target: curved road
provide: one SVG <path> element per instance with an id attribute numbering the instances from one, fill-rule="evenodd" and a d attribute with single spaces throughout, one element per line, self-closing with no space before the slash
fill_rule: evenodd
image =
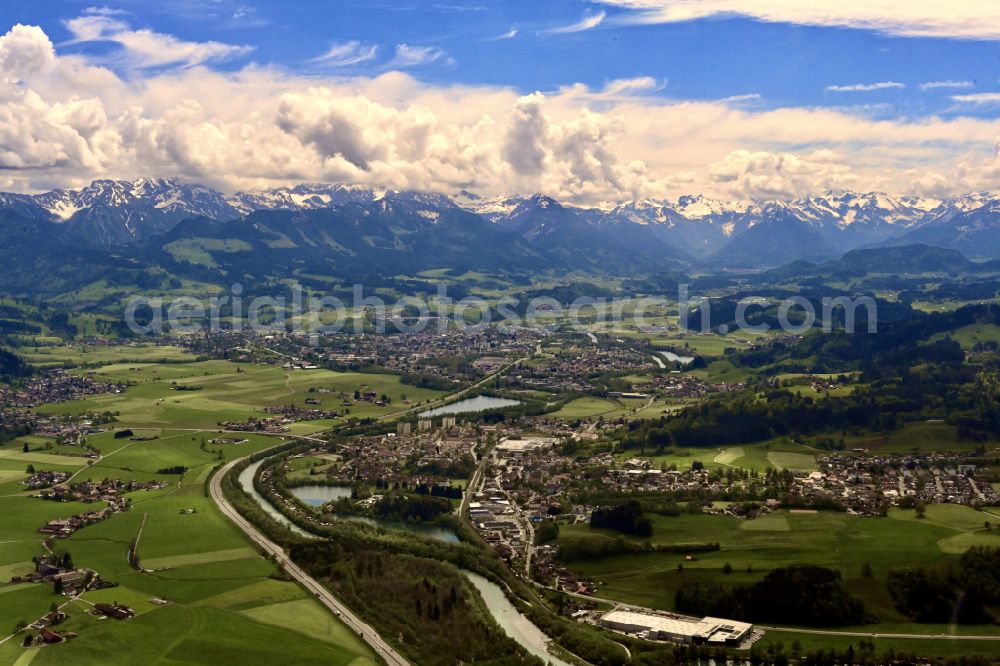
<path id="1" fill-rule="evenodd" d="M 238 463 L 247 457 L 243 457 L 229 462 L 214 474 L 209 485 L 210 494 L 222 513 L 238 526 L 252 541 L 273 557 L 276 563 L 301 584 L 350 628 L 358 633 L 361 638 L 390 666 L 410 666 L 408 662 L 380 637 L 375 630 L 357 617 L 326 588 L 313 579 L 289 558 L 282 548 L 265 537 L 228 502 L 221 489 L 221 479 Z"/>

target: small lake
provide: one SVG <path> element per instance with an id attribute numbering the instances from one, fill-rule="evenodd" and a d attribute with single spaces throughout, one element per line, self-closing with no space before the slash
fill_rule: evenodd
<path id="1" fill-rule="evenodd" d="M 291 494 L 307 505 L 319 507 L 329 502 L 338 500 L 344 498 L 350 498 L 352 494 L 352 488 L 348 486 L 337 486 L 321 485 L 316 484 L 295 487 L 290 489 Z"/>
<path id="2" fill-rule="evenodd" d="M 685 365 L 692 363 L 695 359 L 694 357 L 684 356 L 680 356 L 672 352 L 668 351 L 661 351 L 658 353 L 671 362 L 676 362 Z"/>
<path id="3" fill-rule="evenodd" d="M 363 516 L 344 514 L 334 514 L 335 519 L 358 522 L 394 531 L 406 532 L 450 543 L 457 543 L 461 540 L 453 530 L 435 525 L 388 520 Z M 263 461 L 256 461 L 240 474 L 239 481 L 245 490 L 252 495 L 265 511 L 279 522 L 290 527 L 297 534 L 317 538 L 317 536 L 302 529 L 293 523 L 253 488 L 253 477 Z M 291 489 L 292 494 L 307 505 L 319 507 L 329 501 L 351 496 L 351 488 L 342 486 L 306 485 Z"/>
<path id="4" fill-rule="evenodd" d="M 469 398 L 420 413 L 419 417 L 426 418 L 444 415 L 479 412 L 486 410 L 514 406 L 522 403 L 518 400 L 481 395 L 473 398 Z"/>

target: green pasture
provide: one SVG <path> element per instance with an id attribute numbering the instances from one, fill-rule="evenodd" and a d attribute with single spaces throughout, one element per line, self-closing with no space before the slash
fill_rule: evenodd
<path id="1" fill-rule="evenodd" d="M 97 368 L 98 374 L 132 384 L 126 392 L 40 408 L 51 413 L 118 412 L 117 428 L 133 428 L 133 436 L 117 438 L 112 431 L 89 436 L 86 441 L 103 455 L 98 461 L 54 453 L 58 448 L 44 449 L 46 441 L 32 437 L 0 447 L 0 514 L 5 516 L 0 543 L 0 581 L 33 569 L 31 558 L 45 551 L 37 528 L 49 520 L 103 508 L 103 503 L 54 502 L 28 496 L 20 484 L 28 467 L 77 471 L 76 480 L 112 478 L 167 481 L 165 488 L 130 492 L 128 510 L 52 543 L 57 553 L 69 552 L 77 566 L 91 568 L 120 586 L 88 593 L 66 607 L 71 619 L 59 629 L 79 633 L 79 637 L 64 644 L 26 651 L 15 638 L 0 645 L 0 663 L 105 664 L 113 654 L 115 663 L 375 664 L 378 658 L 317 601 L 293 583 L 273 579 L 276 570 L 208 498 L 205 484 L 217 464 L 280 443 L 280 437 L 240 433 L 248 441 L 236 444 L 215 444 L 217 420 L 261 415 L 261 407 L 323 395 L 309 388 L 352 391 L 363 384 L 394 397 L 394 405 L 377 413 L 403 408 L 401 393 L 412 393 L 414 400 L 430 399 L 438 394 L 399 385 L 397 376 L 301 371 L 290 373 L 276 367 L 244 366 L 218 361 L 162 364 L 129 360 Z M 47 585 L 13 585 L 0 583 L 0 639 L 8 635 L 18 620 L 34 621 L 54 602 L 66 602 Z M 138 616 L 128 621 L 101 620 L 89 614 L 91 602 L 118 601 L 135 609 Z M 131 567 L 127 555 L 134 541 L 142 570 Z M 202 391 L 171 391 L 172 383 L 202 386 Z M 159 470 L 177 466 L 189 468 L 184 474 L 162 474 Z M 167 606 L 152 603 L 153 596 L 171 601 Z M 72 453 L 83 449 L 66 445 L 57 450 Z M 23 453 L 24 442 L 37 449 Z"/>
<path id="2" fill-rule="evenodd" d="M 346 412 L 355 417 L 385 416 L 442 396 L 443 392 L 403 385 L 398 376 L 386 374 L 342 373 L 325 370 L 288 371 L 280 367 L 230 363 L 226 361 L 204 361 L 184 364 L 112 364 L 96 370 L 97 374 L 112 380 L 135 383 L 123 393 L 99 395 L 76 401 L 42 406 L 39 412 L 74 414 L 109 411 L 115 413 L 121 426 L 156 428 L 212 428 L 224 421 L 241 421 L 252 417 L 263 418 L 265 406 L 292 405 Z M 375 391 L 378 397 L 386 393 L 391 403 L 380 407 L 371 402 L 352 400 L 355 391 Z M 317 400 L 320 405 L 308 405 L 305 400 Z M 177 386 L 196 390 L 177 390 Z M 352 402 L 350 406 L 343 405 L 346 399 Z"/>
<path id="3" fill-rule="evenodd" d="M 598 596 L 671 611 L 677 586 L 683 581 L 753 582 L 772 568 L 796 564 L 813 564 L 840 570 L 848 590 L 864 600 L 867 607 L 885 623 L 907 623 L 893 607 L 884 583 L 890 567 L 936 565 L 956 561 L 961 550 L 955 545 L 1000 545 L 1000 531 L 984 529 L 984 513 L 962 505 L 929 505 L 926 518 L 918 519 L 913 510 L 893 509 L 887 518 L 863 518 L 839 512 L 799 512 L 782 510 L 751 520 L 715 515 L 650 516 L 655 528 L 651 543 L 676 545 L 717 542 L 722 546 L 720 551 L 694 554 L 694 561 L 686 561 L 684 552 L 619 555 L 570 563 L 570 569 L 600 583 Z M 581 526 L 564 526 L 559 541 L 617 539 L 617 533 Z M 872 578 L 864 578 L 862 571 L 865 562 L 872 567 Z M 732 566 L 732 574 L 722 573 L 726 562 Z M 999 628 L 976 628 L 991 633 L 999 633 Z"/>

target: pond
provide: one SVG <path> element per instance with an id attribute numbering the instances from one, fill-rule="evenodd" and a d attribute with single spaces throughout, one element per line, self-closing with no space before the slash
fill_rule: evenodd
<path id="1" fill-rule="evenodd" d="M 336 514 L 335 519 L 364 523 L 389 530 L 406 532 L 450 543 L 456 543 L 460 541 L 456 533 L 451 529 L 435 525 L 388 520 L 363 516 Z M 257 470 L 264 461 L 260 460 L 250 465 L 239 475 L 238 479 L 243 488 L 252 495 L 265 511 L 279 522 L 290 527 L 297 534 L 313 537 L 317 536 L 298 527 L 279 511 L 253 488 L 253 478 Z M 291 489 L 292 494 L 305 503 L 312 506 L 321 506 L 328 501 L 351 496 L 351 489 L 347 487 L 319 485 L 301 486 Z"/>
<path id="2" fill-rule="evenodd" d="M 345 498 L 349 499 L 352 495 L 352 488 L 348 486 L 332 486 L 326 485 L 313 484 L 309 485 L 295 487 L 290 489 L 290 493 L 306 504 L 317 507 L 330 502 Z"/>
<path id="3" fill-rule="evenodd" d="M 514 406 L 522 403 L 518 400 L 481 395 L 473 398 L 469 398 L 420 413 L 419 417 L 426 418 L 444 415 L 479 412 L 492 409 Z"/>
<path id="4" fill-rule="evenodd" d="M 695 360 L 694 357 L 684 356 L 679 356 L 673 352 L 667 351 L 660 351 L 659 353 L 670 362 L 676 362 L 685 365 L 692 363 Z"/>

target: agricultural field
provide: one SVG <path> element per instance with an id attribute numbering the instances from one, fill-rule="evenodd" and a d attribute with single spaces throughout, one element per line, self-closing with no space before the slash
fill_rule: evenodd
<path id="1" fill-rule="evenodd" d="M 739 467 L 762 472 L 769 468 L 778 470 L 789 469 L 796 471 L 810 471 L 816 469 L 815 457 L 824 452 L 784 440 L 775 441 L 758 444 L 746 444 L 721 450 L 712 462 L 725 466 Z"/>
<path id="2" fill-rule="evenodd" d="M 633 449 L 617 452 L 616 457 L 620 462 L 633 457 L 648 460 L 653 468 L 665 468 L 673 464 L 682 470 L 690 469 L 692 462 L 697 461 L 709 469 L 720 469 L 728 467 L 734 467 L 763 472 L 770 468 L 779 470 L 810 471 L 816 469 L 816 455 L 824 452 L 785 440 L 775 440 L 770 442 L 717 448 L 672 447 L 659 454 L 644 454 Z"/>
<path id="3" fill-rule="evenodd" d="M 107 579 L 119 583 L 119 587 L 89 592 L 63 609 L 71 617 L 61 628 L 81 635 L 67 643 L 40 650 L 33 663 L 107 664 L 107 651 L 128 644 L 131 663 L 149 663 L 163 659 L 184 661 L 208 648 L 213 661 L 241 660 L 251 664 L 294 663 L 377 664 L 371 651 L 296 584 L 273 579 L 277 569 L 255 551 L 234 526 L 219 514 L 199 483 L 158 491 L 134 493 L 132 510 L 76 532 L 70 539 L 56 543 L 57 552 L 69 551 L 77 564 L 98 570 Z M 6 534 L 23 537 L 0 548 L 0 567 L 7 577 L 31 570 L 30 557 L 43 551 L 34 529 L 47 520 L 98 507 L 49 502 L 28 497 L 2 497 L 0 510 L 19 517 Z M 31 620 L 45 612 L 56 598 L 47 584 L 0 585 L 0 594 L 12 602 L 0 616 L 5 635 L 18 620 Z M 100 621 L 86 613 L 92 604 L 100 601 L 126 603 L 138 613 L 129 622 Z M 138 549 L 144 572 L 130 568 L 125 551 L 142 529 Z M 13 640 L 0 645 L 0 662 L 13 663 L 23 651 Z M 171 601 L 167 606 L 151 602 L 153 596 Z M 297 614 L 291 618 L 284 613 L 293 607 Z"/>
<path id="4" fill-rule="evenodd" d="M 70 344 L 23 346 L 16 351 L 29 362 L 40 367 L 53 366 L 91 366 L 130 361 L 150 363 L 165 362 L 194 362 L 197 357 L 178 347 L 135 343 L 131 345 L 98 345 Z"/>
<path id="5" fill-rule="evenodd" d="M 627 399 L 609 399 L 593 397 L 582 397 L 569 402 L 560 410 L 551 415 L 556 418 L 573 419 L 593 418 L 600 416 L 607 418 L 614 418 L 626 414 L 630 414 L 633 410 L 646 405 L 647 400 Z"/>
<path id="6" fill-rule="evenodd" d="M 971 350 L 978 344 L 992 343 L 996 344 L 1000 344 L 1000 326 L 989 324 L 974 324 L 968 326 L 962 327 L 948 333 L 947 336 L 959 344 L 966 350 Z M 946 334 L 938 334 L 930 338 L 930 343 L 944 338 Z"/>
<path id="7" fill-rule="evenodd" d="M 6 516 L 0 552 L 0 582 L 34 570 L 30 559 L 45 552 L 39 528 L 48 521 L 100 509 L 104 503 L 53 502 L 32 497 L 22 484 L 29 464 L 38 470 L 58 469 L 75 473 L 73 482 L 116 478 L 166 482 L 165 487 L 128 493 L 129 510 L 76 531 L 70 538 L 53 541 L 55 553 L 69 552 L 76 566 L 94 569 L 118 587 L 87 592 L 74 602 L 53 593 L 52 585 L 0 583 L 0 640 L 7 637 L 19 621 L 35 621 L 56 601 L 70 617 L 59 629 L 80 634 L 72 641 L 48 647 L 23 649 L 17 639 L 0 643 L 0 663 L 65 664 L 105 664 L 109 654 L 127 655 L 127 663 L 273 663 L 367 665 L 381 662 L 367 646 L 296 583 L 286 581 L 230 521 L 221 514 L 206 493 L 206 482 L 218 464 L 277 444 L 281 437 L 245 434 L 241 443 L 215 443 L 218 419 L 247 417 L 275 399 L 303 402 L 313 386 L 348 390 L 363 382 L 398 398 L 405 389 L 390 376 L 300 372 L 288 375 L 279 368 L 248 366 L 238 373 L 235 365 L 224 362 L 159 363 L 130 361 L 98 367 L 99 374 L 136 383 L 124 393 L 46 407 L 51 412 L 118 411 L 117 427 L 133 429 L 134 437 L 115 438 L 112 431 L 90 436 L 87 443 L 101 453 L 98 459 L 80 457 L 83 449 L 29 436 L 0 447 L 0 513 Z M 129 621 L 101 620 L 88 613 L 97 602 L 119 602 L 134 608 L 136 616 Z M 202 386 L 202 391 L 170 391 L 173 381 Z M 137 568 L 126 557 L 131 543 L 136 542 Z M 188 468 L 184 474 L 164 473 L 173 467 Z M 427 400 L 433 393 L 414 390 L 414 395 Z"/>
<path id="8" fill-rule="evenodd" d="M 890 568 L 911 565 L 934 565 L 957 561 L 958 555 L 971 545 L 1000 545 L 1000 530 L 984 528 L 984 513 L 962 505 L 928 505 L 926 518 L 918 519 L 913 510 L 893 509 L 887 518 L 862 518 L 839 512 L 782 510 L 751 520 L 719 515 L 650 516 L 653 526 L 652 544 L 720 543 L 721 551 L 697 554 L 695 561 L 687 561 L 683 553 L 628 554 L 571 562 L 570 569 L 598 582 L 600 597 L 671 610 L 678 584 L 693 580 L 740 583 L 758 581 L 770 568 L 807 563 L 840 570 L 849 592 L 863 599 L 868 609 L 880 618 L 880 624 L 866 626 L 865 631 L 888 632 L 892 625 L 905 625 L 910 632 L 914 626 L 894 609 L 883 582 Z M 563 526 L 559 542 L 578 539 L 598 540 L 622 538 L 615 532 L 591 529 L 587 526 Z M 1000 628 L 992 626 L 962 626 L 960 632 L 972 634 L 1000 634 Z M 928 633 L 950 633 L 952 628 L 929 625 L 918 625 Z M 862 569 L 866 563 L 871 565 L 871 578 L 864 577 Z M 730 575 L 721 572 L 727 562 L 732 568 Z"/>
<path id="9" fill-rule="evenodd" d="M 400 384 L 399 376 L 386 374 L 340 373 L 322 369 L 289 371 L 279 367 L 232 363 L 227 361 L 212 360 L 186 363 L 158 363 L 138 362 L 112 363 L 93 370 L 100 378 L 133 384 L 125 393 L 100 395 L 77 401 L 48 405 L 38 409 L 40 413 L 74 414 L 109 411 L 117 414 L 120 422 L 135 427 L 158 428 L 215 428 L 222 421 L 241 421 L 253 417 L 262 418 L 264 406 L 294 405 L 299 407 L 335 411 L 359 418 L 386 416 L 440 397 L 442 392 Z M 371 402 L 352 400 L 355 390 L 370 391 L 390 397 L 390 404 L 380 407 Z M 297 424 L 294 433 L 303 434 L 331 426 L 330 420 Z M 193 390 L 176 390 L 179 385 Z M 349 406 L 343 406 L 345 399 L 353 403 Z M 308 404 L 307 399 L 320 404 Z"/>
<path id="10" fill-rule="evenodd" d="M 865 449 L 873 453 L 897 454 L 937 452 L 967 452 L 975 450 L 975 444 L 967 440 L 959 440 L 955 426 L 939 421 L 925 421 L 905 424 L 903 428 L 887 434 L 875 433 L 846 434 L 843 438 L 846 451 L 850 452 L 854 449 Z M 995 442 L 986 444 L 990 450 L 996 446 Z"/>

